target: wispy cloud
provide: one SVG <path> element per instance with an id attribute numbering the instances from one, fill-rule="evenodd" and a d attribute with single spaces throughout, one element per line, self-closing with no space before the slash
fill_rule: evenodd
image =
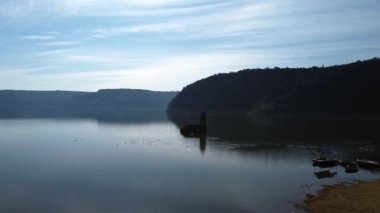
<path id="1" fill-rule="evenodd" d="M 380 2 L 371 0 L 339 0 L 322 2 L 316 1 L 290 0 L 281 1 L 275 0 L 262 1 L 242 0 L 229 1 L 221 0 L 65 0 L 58 1 L 43 0 L 4 0 L 0 6 L 0 28 L 3 32 L 0 41 L 0 67 L 0 79 L 15 79 L 12 84 L 2 80 L 1 87 L 12 87 L 29 85 L 31 88 L 74 89 L 95 90 L 104 87 L 125 87 L 155 89 L 179 89 L 189 83 L 215 73 L 231 71 L 253 67 L 280 66 L 300 66 L 337 64 L 380 55 Z M 20 64 L 31 68 L 20 68 Z"/>
<path id="2" fill-rule="evenodd" d="M 16 78 L 24 76 L 37 72 L 41 72 L 53 69 L 53 67 L 47 67 L 40 66 L 36 67 L 0 67 L 0 73 L 3 78 L 4 76 L 4 79 L 2 80 L 8 81 L 13 78 Z"/>
<path id="3" fill-rule="evenodd" d="M 30 40 L 44 41 L 48 41 L 55 40 L 55 36 L 49 35 L 30 35 L 26 36 L 22 36 L 20 37 L 21 39 Z"/>
<path id="4" fill-rule="evenodd" d="M 337 4 L 331 4 L 330 11 L 326 11 L 318 5 L 296 1 L 279 2 L 275 1 L 259 2 L 241 2 L 218 10 L 213 10 L 209 13 L 201 13 L 190 16 L 181 16 L 155 21 L 154 19 L 147 23 L 130 24 L 122 26 L 113 26 L 94 29 L 89 31 L 91 38 L 107 38 L 132 34 L 147 33 L 152 35 L 157 34 L 163 35 L 172 38 L 184 38 L 188 39 L 196 38 L 231 37 L 244 36 L 250 38 L 276 41 L 286 39 L 293 40 L 294 36 L 314 38 L 321 36 L 330 36 L 334 35 L 349 36 L 353 34 L 360 34 L 367 31 L 377 31 L 380 27 L 380 22 L 375 22 L 379 16 L 376 10 L 369 9 L 365 17 L 359 11 L 353 7 L 348 7 L 344 13 L 340 11 L 341 5 Z M 317 6 L 312 12 L 309 7 L 313 7 Z"/>
<path id="5" fill-rule="evenodd" d="M 70 53 L 68 52 L 72 51 L 76 49 L 65 48 L 61 48 L 63 49 L 55 49 L 46 51 L 36 52 L 32 54 L 32 56 L 45 57 L 58 56 L 60 55 Z"/>
<path id="6" fill-rule="evenodd" d="M 55 77 L 54 85 L 58 86 L 62 89 L 67 83 L 73 79 L 81 83 L 76 85 L 65 89 L 73 89 L 80 90 L 84 88 L 92 88 L 89 90 L 97 90 L 101 87 L 106 88 L 123 88 L 121 87 L 161 90 L 179 90 L 178 85 L 186 85 L 201 78 L 211 75 L 219 70 L 226 69 L 231 71 L 246 68 L 251 65 L 246 60 L 260 60 L 263 56 L 250 53 L 229 53 L 224 53 L 194 54 L 161 58 L 157 58 L 148 64 L 144 64 L 140 63 L 134 67 L 129 67 L 113 69 L 95 69 L 90 72 L 86 71 L 78 72 L 52 72 L 48 73 L 34 72 L 33 74 L 34 78 L 39 77 L 44 78 Z M 91 60 L 97 58 L 89 58 Z M 88 58 L 84 58 L 86 61 Z M 174 82 L 172 79 L 176 79 Z"/>
<path id="7" fill-rule="evenodd" d="M 157 58 L 158 56 L 136 51 L 134 52 L 118 50 L 106 49 L 90 49 L 92 50 L 77 48 L 63 48 L 59 49 L 37 52 L 32 55 L 36 58 L 43 58 L 46 60 L 67 64 L 78 63 L 83 64 L 88 63 L 95 64 L 98 66 L 102 64 L 111 64 L 124 65 L 141 64 L 147 61 L 147 59 Z"/>
<path id="8" fill-rule="evenodd" d="M 18 2 L 18 3 L 8 0 L 6 0 L 0 7 L 0 15 L 15 17 L 19 16 L 24 17 L 27 15 L 33 14 L 39 16 L 51 15 L 70 16 L 74 15 L 77 16 L 134 16 L 157 15 L 168 15 L 181 14 L 199 11 L 225 5 L 230 5 L 233 3 L 220 0 L 191 0 L 137 0 L 109 0 L 105 1 L 101 0 L 63 0 L 59 1 L 39 0 L 24 0 L 23 3 Z M 243 2 L 243 0 L 236 0 L 236 2 Z"/>
<path id="9" fill-rule="evenodd" d="M 265 18 L 267 12 L 275 9 L 283 4 L 263 3 L 249 3 L 239 4 L 235 3 L 229 7 L 222 10 L 211 11 L 210 13 L 202 13 L 195 16 L 189 16 L 177 17 L 144 24 L 130 25 L 114 27 L 99 28 L 90 31 L 93 38 L 106 38 L 123 35 L 140 33 L 165 34 L 170 37 L 194 38 L 205 37 L 212 37 L 235 36 L 251 33 L 256 30 L 260 31 L 272 27 Z"/>
<path id="10" fill-rule="evenodd" d="M 41 43 L 41 45 L 46 46 L 54 47 L 67 46 L 71 46 L 78 45 L 82 42 L 76 41 L 53 41 L 51 42 L 47 42 Z"/>

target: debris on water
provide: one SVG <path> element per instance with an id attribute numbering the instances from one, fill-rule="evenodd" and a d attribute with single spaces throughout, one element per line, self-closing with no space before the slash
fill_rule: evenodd
<path id="1" fill-rule="evenodd" d="M 304 188 L 310 188 L 319 184 L 315 183 L 312 183 L 310 184 L 301 184 L 301 186 L 299 187 Z"/>

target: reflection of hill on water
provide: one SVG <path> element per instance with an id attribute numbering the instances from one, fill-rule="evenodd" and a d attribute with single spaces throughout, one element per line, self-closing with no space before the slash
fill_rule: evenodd
<path id="1" fill-rule="evenodd" d="M 0 107 L 0 118 L 13 119 L 42 119 L 40 118 L 49 119 L 93 119 L 99 122 L 118 123 L 140 123 L 163 122 L 167 122 L 168 120 L 166 113 L 162 110 L 140 110 L 136 109 L 114 108 L 76 108 L 54 107 Z"/>
<path id="2" fill-rule="evenodd" d="M 289 119 L 256 119 L 250 118 L 237 114 L 215 114 L 209 113 L 208 118 L 208 134 L 221 139 L 241 141 L 253 141 L 278 142 L 290 144 L 299 143 L 303 144 L 307 143 L 322 144 L 340 143 L 364 141 L 377 144 L 380 143 L 380 134 L 378 134 L 380 121 L 379 119 Z M 189 123 L 194 123 L 199 121 L 199 113 L 170 113 L 169 118 L 179 127 Z"/>

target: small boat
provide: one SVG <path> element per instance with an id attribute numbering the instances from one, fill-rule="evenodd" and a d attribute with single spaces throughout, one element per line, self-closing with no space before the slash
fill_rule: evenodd
<path id="1" fill-rule="evenodd" d="M 356 165 L 356 160 L 340 160 L 336 161 L 339 162 L 337 163 L 343 167 L 345 167 L 350 164 L 355 163 Z"/>
<path id="2" fill-rule="evenodd" d="M 358 172 L 358 164 L 356 162 L 353 162 L 349 163 L 349 164 L 345 166 L 345 172 L 348 173 L 354 173 Z"/>
<path id="3" fill-rule="evenodd" d="M 375 169 L 380 168 L 380 164 L 379 162 L 363 159 L 359 159 L 358 158 L 357 163 L 359 166 L 360 167 L 368 169 Z"/>
<path id="4" fill-rule="evenodd" d="M 318 154 L 319 152 L 319 157 L 313 159 L 313 166 L 317 166 L 321 168 L 325 168 L 332 167 L 336 166 L 338 162 L 334 156 L 336 153 L 336 151 L 327 147 L 322 147 L 317 150 Z"/>
<path id="5" fill-rule="evenodd" d="M 322 158 L 324 157 L 320 158 L 313 159 L 313 166 L 317 166 L 323 168 L 336 166 L 338 162 L 337 161 L 336 159 Z"/>

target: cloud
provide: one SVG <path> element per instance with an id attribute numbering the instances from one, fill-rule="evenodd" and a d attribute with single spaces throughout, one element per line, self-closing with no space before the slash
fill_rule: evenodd
<path id="1" fill-rule="evenodd" d="M 156 34 L 167 34 L 168 37 L 182 38 L 217 37 L 230 36 L 236 36 L 251 33 L 256 30 L 268 29 L 268 22 L 262 17 L 266 15 L 266 11 L 274 10 L 277 7 L 281 6 L 281 4 L 277 5 L 270 3 L 248 3 L 242 4 L 237 3 L 228 5 L 228 7 L 223 8 L 219 8 L 219 10 L 212 10 L 208 13 L 203 13 L 190 16 L 182 16 L 151 22 L 147 24 L 138 24 L 112 27 L 98 28 L 90 31 L 92 38 L 109 38 L 114 36 L 118 36 L 141 33 Z"/>
<path id="2" fill-rule="evenodd" d="M 65 0 L 58 1 L 44 0 L 4 0 L 0 6 L 0 26 L 4 33 L 0 39 L 0 60 L 3 66 L 14 67 L 13 72 L 23 76 L 24 81 L 14 80 L 19 85 L 30 85 L 26 79 L 31 78 L 37 82 L 49 81 L 54 83 L 44 83 L 44 87 L 74 89 L 86 88 L 95 89 L 103 87 L 128 87 L 154 89 L 177 89 L 200 78 L 206 77 L 215 73 L 254 67 L 279 66 L 297 66 L 329 64 L 348 62 L 352 59 L 379 56 L 380 40 L 380 3 L 373 0 L 352 1 L 340 0 L 326 2 L 295 0 L 280 1 L 274 0 L 263 1 L 241 0 L 230 1 L 216 0 Z M 55 67 L 51 69 L 32 70 L 18 69 L 21 63 L 31 67 Z M 11 71 L 2 70 L 5 76 L 12 76 Z M 20 42 L 21 39 L 34 42 Z"/>
<path id="3" fill-rule="evenodd" d="M 64 48 L 62 49 L 55 49 L 46 51 L 36 52 L 32 54 L 32 56 L 43 57 L 50 57 L 59 56 L 63 54 L 68 54 L 68 53 L 73 51 L 76 49 Z"/>
<path id="4" fill-rule="evenodd" d="M 0 5 L 0 15 L 14 17 L 37 16 L 74 16 L 132 16 L 155 15 L 165 15 L 185 13 L 198 11 L 206 9 L 210 9 L 222 5 L 232 4 L 221 0 L 158 0 L 88 0 L 62 0 L 58 1 L 42 0 L 24 0 L 17 2 L 9 0 L 4 0 L 5 2 Z M 240 2 L 243 0 L 236 0 L 236 2 Z"/>
<path id="5" fill-rule="evenodd" d="M 31 74 L 35 72 L 38 72 L 50 70 L 54 67 L 45 67 L 41 66 L 39 67 L 0 67 L 0 74 L 4 79 L 2 80 L 8 81 L 13 78 L 17 78 L 23 76 L 25 76 Z"/>
<path id="6" fill-rule="evenodd" d="M 258 60 L 263 56 L 246 52 L 238 54 L 234 53 L 220 53 L 198 54 L 194 54 L 161 58 L 146 65 L 144 64 L 134 67 L 111 69 L 107 69 L 70 73 L 62 73 L 54 74 L 54 77 L 58 77 L 61 79 L 73 79 L 90 81 L 98 86 L 100 85 L 93 82 L 102 82 L 107 84 L 109 88 L 118 88 L 123 87 L 162 90 L 177 90 L 179 85 L 185 85 L 218 72 L 229 70 L 237 70 L 249 67 L 248 59 L 253 61 Z"/>
<path id="7" fill-rule="evenodd" d="M 365 3 L 345 2 L 340 1 L 329 3 L 323 6 L 314 2 L 304 2 L 297 0 L 282 1 L 280 2 L 272 0 L 262 2 L 239 0 L 232 2 L 219 1 L 215 0 L 201 1 L 178 0 L 140 1 L 134 0 L 130 1 L 114 0 L 107 1 L 95 0 L 66 0 L 59 3 L 52 3 L 46 8 L 42 4 L 45 0 L 29 1 L 29 7 L 37 7 L 33 10 L 52 11 L 52 15 L 57 14 L 75 16 L 90 16 L 147 15 L 148 13 L 160 15 L 157 19 L 143 17 L 136 22 L 132 22 L 126 25 L 119 25 L 103 26 L 88 30 L 88 28 L 81 31 L 87 31 L 89 38 L 110 38 L 116 36 L 144 33 L 151 34 L 160 34 L 168 37 L 193 39 L 202 38 L 248 36 L 259 36 L 263 34 L 270 37 L 275 34 L 292 38 L 296 36 L 321 36 L 334 33 L 359 32 L 370 29 L 379 24 L 368 20 L 377 20 L 379 16 L 376 10 L 366 8 L 366 16 L 362 16 L 362 13 L 355 8 L 359 8 Z M 346 6 L 343 12 L 341 3 Z"/>
<path id="8" fill-rule="evenodd" d="M 378 31 L 380 26 L 380 22 L 373 22 L 380 17 L 376 11 L 370 10 L 364 17 L 360 12 L 353 8 L 349 7 L 342 14 L 339 5 L 331 4 L 330 11 L 324 11 L 324 8 L 316 7 L 314 11 L 309 9 L 316 4 L 306 3 L 295 1 L 280 2 L 272 1 L 263 2 L 259 3 L 255 2 L 241 2 L 241 1 L 228 7 L 210 10 L 210 13 L 196 13 L 190 16 L 180 16 L 171 18 L 155 20 L 153 19 L 146 23 L 142 23 L 130 24 L 122 26 L 115 26 L 98 28 L 89 31 L 91 38 L 111 38 L 115 36 L 120 36 L 143 33 L 153 35 L 158 35 L 178 39 L 182 38 L 187 39 L 191 39 L 221 37 L 243 37 L 254 39 L 275 41 L 287 39 L 293 41 L 295 37 L 304 38 L 313 38 L 323 36 L 347 35 L 358 34 L 370 31 Z"/>
<path id="9" fill-rule="evenodd" d="M 30 35 L 26 36 L 22 36 L 20 37 L 21 39 L 30 40 L 35 40 L 44 41 L 55 40 L 55 36 L 51 35 Z"/>
<path id="10" fill-rule="evenodd" d="M 88 64 L 100 66 L 101 65 L 108 64 L 127 65 L 131 66 L 131 65 L 147 63 L 148 59 L 157 59 L 158 56 L 152 53 L 148 53 L 139 51 L 133 51 L 135 52 L 128 51 L 108 49 L 84 48 L 61 48 L 63 49 L 58 49 L 46 51 L 36 52 L 32 55 L 36 58 L 34 59 L 42 58 L 51 62 L 56 62 L 66 64 L 77 64 L 84 65 Z"/>
<path id="11" fill-rule="evenodd" d="M 55 89 L 78 90 L 96 90 L 102 88 L 137 88 L 159 90 L 179 90 L 178 85 L 184 86 L 197 80 L 219 72 L 243 69 L 252 66 L 246 61 L 252 61 L 261 60 L 262 56 L 248 52 L 225 52 L 221 53 L 187 54 L 174 56 L 158 57 L 151 59 L 149 63 L 136 63 L 131 67 L 128 60 L 118 68 L 102 68 L 71 72 L 64 66 L 48 67 L 34 67 L 8 69 L 5 76 L 5 69 L 0 69 L 0 74 L 7 77 L 1 80 L 3 88 L 24 88 L 25 85 L 32 85 L 39 89 Z M 63 59 L 74 61 L 81 63 L 107 63 L 110 61 L 99 61 L 103 57 L 99 55 L 82 55 L 84 56 L 76 55 Z M 147 61 L 144 55 L 131 57 L 131 60 L 136 60 Z M 14 84 L 6 83 L 10 79 L 19 79 L 12 82 Z M 35 85 L 35 81 L 41 84 Z M 54 54 L 61 54 L 59 51 Z M 118 60 L 121 59 L 121 52 Z M 67 64 L 67 61 L 62 63 Z M 26 79 L 29 79 L 29 84 Z"/>
<path id="12" fill-rule="evenodd" d="M 43 46 L 57 47 L 64 46 L 72 46 L 81 44 L 81 42 L 77 41 L 55 41 L 51 42 L 45 42 L 40 44 Z"/>

